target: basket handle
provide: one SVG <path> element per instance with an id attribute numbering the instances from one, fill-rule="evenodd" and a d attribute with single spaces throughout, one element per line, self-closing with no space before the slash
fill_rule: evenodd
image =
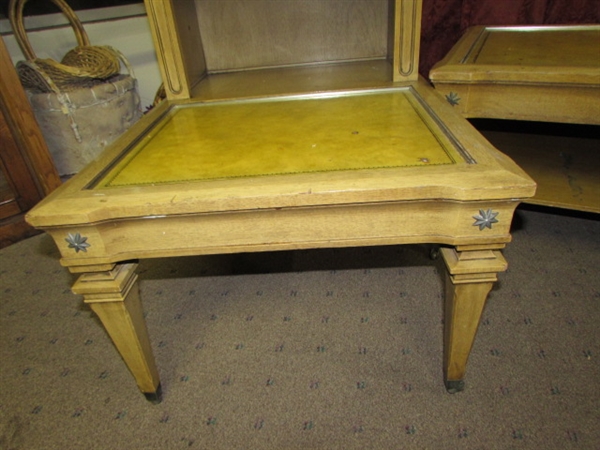
<path id="1" fill-rule="evenodd" d="M 23 17 L 23 10 L 25 3 L 29 0 L 10 0 L 9 7 L 9 20 L 13 29 L 15 37 L 26 59 L 31 61 L 36 59 L 36 56 L 25 31 Z M 49 0 L 61 9 L 62 13 L 66 16 L 70 24 L 73 29 L 79 46 L 90 46 L 89 38 L 77 16 L 64 0 Z"/>

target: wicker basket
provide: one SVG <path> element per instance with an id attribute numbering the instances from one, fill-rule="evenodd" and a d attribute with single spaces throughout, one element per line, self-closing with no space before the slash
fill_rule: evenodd
<path id="1" fill-rule="evenodd" d="M 92 161 L 110 144 L 137 121 L 142 115 L 140 98 L 138 94 L 136 79 L 124 74 L 113 77 L 106 82 L 91 87 L 78 89 L 59 95 L 52 93 L 37 93 L 26 91 L 35 116 L 51 154 L 58 172 L 62 176 L 75 174 Z"/>
<path id="2" fill-rule="evenodd" d="M 37 58 L 29 41 L 24 27 L 23 14 L 23 8 L 28 0 L 10 0 L 9 9 L 9 19 L 14 32 L 15 38 L 27 60 L 17 63 L 17 71 L 25 88 L 41 92 L 68 91 L 94 85 L 120 72 L 120 54 L 109 46 L 92 46 L 86 33 L 77 16 L 64 0 L 50 0 L 61 9 L 62 13 L 67 17 L 77 40 L 78 46 L 69 51 L 60 62 L 50 59 Z"/>
<path id="3" fill-rule="evenodd" d="M 56 168 L 61 176 L 74 174 L 98 156 L 106 146 L 116 139 L 141 117 L 142 113 L 136 80 L 131 65 L 119 51 L 107 46 L 91 46 L 80 21 L 64 0 L 51 0 L 67 17 L 75 33 L 79 45 L 67 53 L 60 63 L 50 59 L 41 59 L 36 57 L 28 40 L 23 25 L 23 7 L 27 0 L 10 0 L 9 14 L 15 37 L 28 61 L 17 63 L 17 71 L 24 86 L 37 121 L 52 155 Z M 122 63 L 130 74 L 119 74 Z"/>

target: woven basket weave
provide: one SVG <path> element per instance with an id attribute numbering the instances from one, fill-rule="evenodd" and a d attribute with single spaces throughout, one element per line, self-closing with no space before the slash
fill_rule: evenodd
<path id="1" fill-rule="evenodd" d="M 25 88 L 34 90 L 38 92 L 48 92 L 67 91 L 92 86 L 106 79 L 119 73 L 121 55 L 109 46 L 92 46 L 86 33 L 77 16 L 64 0 L 50 0 L 61 9 L 62 13 L 67 17 L 77 39 L 78 46 L 69 51 L 60 62 L 50 59 L 37 58 L 29 41 L 24 27 L 23 14 L 24 5 L 29 0 L 10 0 L 9 9 L 9 18 L 15 37 L 27 60 L 17 63 L 17 71 Z"/>

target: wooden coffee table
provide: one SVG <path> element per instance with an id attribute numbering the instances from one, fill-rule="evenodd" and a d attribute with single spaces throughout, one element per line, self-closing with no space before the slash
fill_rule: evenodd
<path id="1" fill-rule="evenodd" d="M 479 128 L 489 140 L 503 152 L 509 155 L 537 181 L 538 187 L 537 195 L 526 202 L 540 205 L 600 213 L 600 175 L 597 149 L 600 141 L 600 25 L 495 26 L 478 26 L 470 28 L 445 57 L 431 69 L 430 77 L 436 88 L 463 117 L 487 120 L 477 122 Z M 526 121 L 544 122 L 541 124 L 530 124 Z M 493 123 L 486 119 L 503 119 Z M 555 123 L 570 124 L 557 127 Z"/>
<path id="2" fill-rule="evenodd" d="M 436 87 L 460 113 L 469 118 L 490 118 L 600 125 L 600 25 L 518 26 L 506 27 L 478 26 L 470 28 L 445 57 L 433 67 L 429 75 Z"/>
<path id="3" fill-rule="evenodd" d="M 507 264 L 499 251 L 509 242 L 513 212 L 520 201 L 533 195 L 536 185 L 519 167 L 492 147 L 426 83 L 420 80 L 400 86 L 215 101 L 166 101 L 141 120 L 98 159 L 39 204 L 27 217 L 29 223 L 51 234 L 62 255 L 61 264 L 80 276 L 73 288 L 100 318 L 143 393 L 154 400 L 160 397 L 160 381 L 146 329 L 136 282 L 137 259 L 194 255 L 335 247 L 430 243 L 439 245 L 447 269 L 444 374 L 446 387 L 451 393 L 462 389 L 467 360 L 489 290 Z"/>

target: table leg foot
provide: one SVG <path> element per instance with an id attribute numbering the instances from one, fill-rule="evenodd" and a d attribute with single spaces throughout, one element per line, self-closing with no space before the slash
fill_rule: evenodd
<path id="1" fill-rule="evenodd" d="M 440 252 L 440 247 L 436 245 L 435 245 L 431 247 L 429 251 L 429 256 L 431 260 L 436 260 L 439 258 Z"/>
<path id="2" fill-rule="evenodd" d="M 155 395 L 159 390 L 160 381 L 149 340 L 138 291 L 136 270 L 137 264 L 133 263 L 117 264 L 114 269 L 106 272 L 88 273 L 82 275 L 73 286 L 73 292 L 83 295 L 85 303 L 89 305 L 99 318 L 135 379 L 141 391 Z"/>
<path id="3" fill-rule="evenodd" d="M 145 392 L 144 395 L 149 402 L 155 404 L 160 404 L 162 401 L 162 389 L 161 384 L 159 384 L 155 392 Z"/>
<path id="4" fill-rule="evenodd" d="M 441 253 L 447 268 L 446 283 L 444 331 L 444 372 L 448 392 L 454 393 L 464 389 L 463 381 L 466 369 L 467 362 L 476 334 L 488 294 L 497 278 L 497 273 L 506 270 L 507 264 L 499 251 L 493 250 L 484 250 L 462 251 L 452 248 L 442 248 Z"/>
<path id="5" fill-rule="evenodd" d="M 453 394 L 464 390 L 465 386 L 465 384 L 463 380 L 446 380 L 445 383 L 446 389 L 448 393 Z"/>

